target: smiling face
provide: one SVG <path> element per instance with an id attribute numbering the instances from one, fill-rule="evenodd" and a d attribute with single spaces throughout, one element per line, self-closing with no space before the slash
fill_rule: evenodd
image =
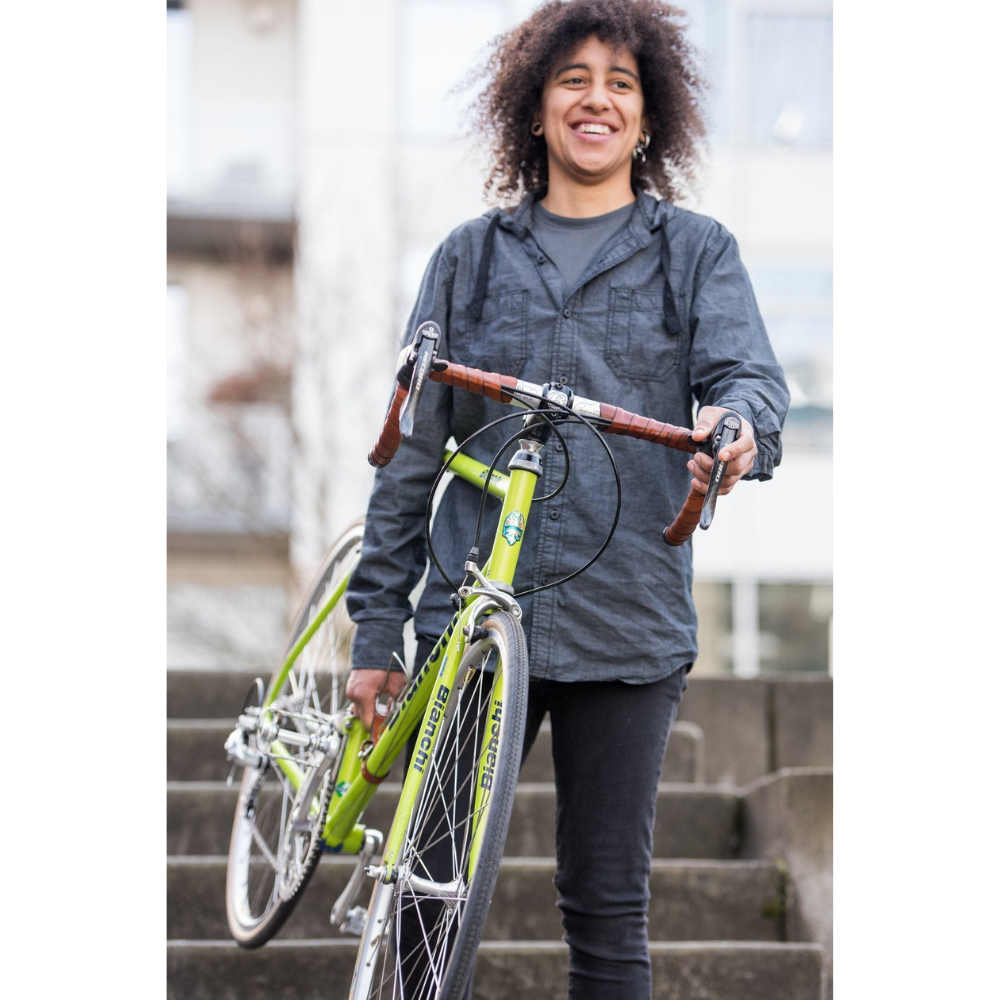
<path id="1" fill-rule="evenodd" d="M 550 193 L 566 186 L 606 187 L 610 190 L 630 190 L 632 151 L 642 134 L 644 105 L 638 67 L 628 50 L 611 48 L 592 35 L 566 58 L 560 58 L 544 86 L 539 116 L 547 149 Z"/>

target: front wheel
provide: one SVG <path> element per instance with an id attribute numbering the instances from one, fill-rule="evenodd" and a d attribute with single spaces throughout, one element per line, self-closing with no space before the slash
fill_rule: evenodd
<path id="1" fill-rule="evenodd" d="M 269 941 L 287 919 L 315 869 L 322 851 L 321 835 L 337 769 L 337 762 L 308 747 L 271 747 L 258 731 L 251 737 L 249 751 L 260 763 L 245 767 L 235 816 L 227 867 L 226 904 L 230 932 L 241 947 L 256 948 Z M 272 677 L 264 701 L 270 717 L 282 727 L 311 737 L 332 731 L 332 717 L 339 705 L 342 681 L 349 667 L 350 645 L 354 629 L 344 609 L 343 592 L 360 550 L 364 522 L 353 523 L 330 549 L 296 616 L 282 655 L 283 664 L 303 634 L 313 630 L 286 674 L 280 666 Z M 300 777 L 291 781 L 290 772 Z"/>
<path id="2" fill-rule="evenodd" d="M 437 715 L 434 693 L 426 723 L 418 727 L 411 766 L 422 766 L 424 778 L 415 802 L 392 884 L 380 882 L 375 885 L 350 996 L 355 1000 L 393 997 L 397 1000 L 459 1000 L 471 978 L 501 860 L 512 809 L 524 735 L 528 678 L 526 643 L 518 619 L 499 610 L 481 624 L 486 634 L 474 644 L 472 665 L 461 674 Z M 421 748 L 421 740 L 431 724 L 443 727 L 429 757 Z"/>

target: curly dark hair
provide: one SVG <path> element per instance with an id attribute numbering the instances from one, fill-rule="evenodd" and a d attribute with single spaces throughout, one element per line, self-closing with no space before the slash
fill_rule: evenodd
<path id="1" fill-rule="evenodd" d="M 557 59 L 570 53 L 592 35 L 611 47 L 629 50 L 638 65 L 650 142 L 645 161 L 633 160 L 632 184 L 674 201 L 692 186 L 701 158 L 701 141 L 706 131 L 701 104 L 706 85 L 697 68 L 696 53 L 684 34 L 686 16 L 683 10 L 655 0 L 551 0 L 514 29 L 494 39 L 484 64 L 470 75 L 469 84 L 485 78 L 486 85 L 472 106 L 472 130 L 488 142 L 494 160 L 484 188 L 488 201 L 518 201 L 526 192 L 546 187 L 548 178 L 545 137 L 532 135 L 529 128 L 540 105 L 543 87 Z"/>

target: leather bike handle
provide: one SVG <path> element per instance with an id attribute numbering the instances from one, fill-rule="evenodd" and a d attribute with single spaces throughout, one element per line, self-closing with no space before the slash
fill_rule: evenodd
<path id="1" fill-rule="evenodd" d="M 691 430 L 639 416 L 608 404 L 601 404 L 601 417 L 611 421 L 604 429 L 605 433 L 622 435 L 650 441 L 684 452 L 694 454 L 699 450 L 698 445 L 693 439 Z M 668 545 L 677 546 L 691 538 L 700 521 L 704 495 L 692 487 L 681 510 L 673 521 L 663 532 L 663 536 Z"/>
<path id="2" fill-rule="evenodd" d="M 609 404 L 601 403 L 601 418 L 611 422 L 601 429 L 606 433 L 622 435 L 649 441 L 692 454 L 698 451 L 698 444 L 692 440 L 692 430 L 657 421 L 651 418 L 642 417 Z"/>
<path id="3" fill-rule="evenodd" d="M 399 426 L 399 416 L 401 407 L 409 391 L 397 383 L 395 393 L 378 440 L 368 456 L 369 464 L 377 468 L 388 465 L 396 453 L 401 442 L 401 436 Z"/>
<path id="4" fill-rule="evenodd" d="M 699 524 L 704 499 L 704 495 L 692 487 L 681 510 L 671 524 L 663 530 L 663 538 L 669 546 L 678 546 L 691 538 Z"/>
<path id="5" fill-rule="evenodd" d="M 431 380 L 469 391 L 503 403 L 510 403 L 513 399 L 518 380 L 511 376 L 505 376 L 459 365 L 447 363 L 447 367 L 431 372 L 429 376 Z"/>

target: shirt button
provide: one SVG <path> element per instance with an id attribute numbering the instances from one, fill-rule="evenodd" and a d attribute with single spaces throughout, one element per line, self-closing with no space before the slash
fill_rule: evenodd
<path id="1" fill-rule="evenodd" d="M 540 264 L 546 262 L 546 258 L 544 254 L 539 254 L 537 257 L 537 262 Z"/>
<path id="2" fill-rule="evenodd" d="M 570 318 L 572 312 L 568 309 L 564 309 L 563 312 L 563 316 L 566 318 Z"/>
<path id="3" fill-rule="evenodd" d="M 549 511 L 549 516 L 551 520 L 558 520 L 560 515 L 558 510 L 554 509 Z"/>
<path id="4" fill-rule="evenodd" d="M 559 377 L 561 382 L 564 386 L 569 382 L 569 378 L 568 375 L 564 374 Z"/>
<path id="5" fill-rule="evenodd" d="M 548 585 L 550 581 L 549 577 L 546 576 L 542 578 L 541 583 L 544 587 L 544 585 Z"/>
<path id="6" fill-rule="evenodd" d="M 559 452 L 563 452 L 564 448 L 561 442 L 557 442 L 555 446 L 556 451 Z"/>

